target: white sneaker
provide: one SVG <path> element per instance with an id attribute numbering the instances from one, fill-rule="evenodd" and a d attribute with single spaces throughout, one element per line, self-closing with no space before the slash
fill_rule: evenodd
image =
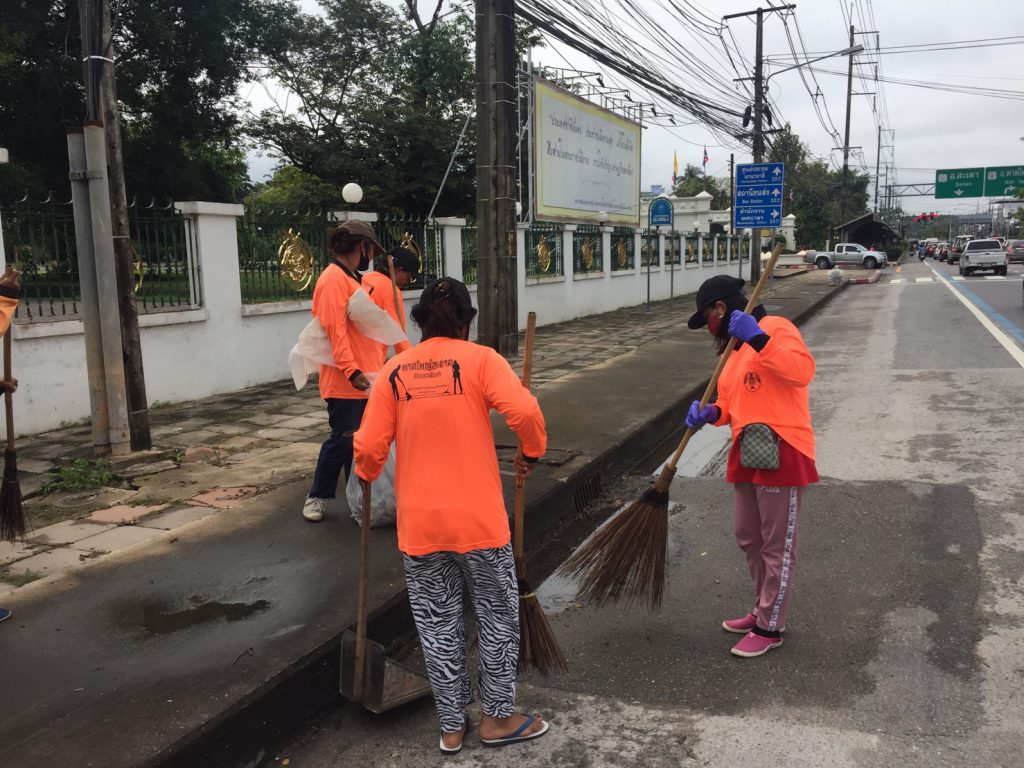
<path id="1" fill-rule="evenodd" d="M 328 499 L 321 498 L 307 497 L 305 501 L 302 513 L 304 518 L 309 521 L 315 522 L 322 521 L 327 510 Z"/>

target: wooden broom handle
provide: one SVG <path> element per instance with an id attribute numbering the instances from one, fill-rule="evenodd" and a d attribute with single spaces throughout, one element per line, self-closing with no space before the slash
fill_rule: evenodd
<path id="1" fill-rule="evenodd" d="M 784 247 L 784 242 L 777 242 L 766 267 L 762 273 L 749 298 L 744 312 L 749 313 L 759 304 L 761 296 L 770 278 Z M 719 360 L 714 372 L 705 390 L 699 406 L 701 410 L 708 404 L 717 387 L 717 382 L 724 368 L 738 341 L 735 337 L 731 337 L 725 351 L 719 356 Z M 681 441 L 666 467 L 674 473 L 681 456 L 691 438 L 699 430 L 688 427 Z"/>
<path id="2" fill-rule="evenodd" d="M 360 542 L 360 564 L 357 603 L 357 620 L 354 676 L 353 683 L 353 696 L 357 702 L 362 703 L 364 699 L 365 689 L 366 657 L 368 610 L 369 548 L 372 503 L 371 486 L 368 482 L 363 490 L 361 535 Z"/>
<path id="3" fill-rule="evenodd" d="M 519 477 L 517 472 L 516 478 L 513 552 L 519 578 L 523 578 L 524 534 L 524 509 L 525 505 L 524 492 L 525 481 Z M 532 375 L 532 362 L 536 324 L 536 313 L 529 311 L 526 332 L 522 380 L 523 386 L 529 389 Z"/>
<path id="4" fill-rule="evenodd" d="M 405 319 L 404 312 L 401 308 L 399 297 L 399 291 L 396 280 L 396 274 L 392 255 L 388 252 L 387 259 L 392 286 L 394 307 L 396 316 L 403 331 L 406 331 Z"/>
<path id="5" fill-rule="evenodd" d="M 15 448 L 13 404 L 13 394 L 8 390 L 5 394 L 7 449 L 12 452 Z M 11 326 L 4 335 L 3 346 L 4 370 L 4 378 L 7 382 L 12 380 L 12 343 L 11 338 L 13 325 Z"/>

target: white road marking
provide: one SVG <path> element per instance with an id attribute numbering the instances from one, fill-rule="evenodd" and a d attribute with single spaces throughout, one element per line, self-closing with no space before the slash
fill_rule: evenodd
<path id="1" fill-rule="evenodd" d="M 919 283 L 928 283 L 933 282 L 933 278 L 929 277 L 918 277 L 920 278 L 916 278 L 916 282 Z"/>
<path id="2" fill-rule="evenodd" d="M 893 284 L 898 284 L 905 283 L 907 279 L 903 278 L 895 278 L 890 281 Z"/>
<path id="3" fill-rule="evenodd" d="M 999 276 L 997 275 L 995 276 L 985 276 L 986 281 L 987 280 L 1006 280 L 1007 278 L 1003 276 Z"/>
<path id="4" fill-rule="evenodd" d="M 971 300 L 948 281 L 941 279 L 939 272 L 929 265 L 936 276 L 971 313 L 981 324 L 988 331 L 1022 368 L 1024 368 L 1024 351 L 1003 331 L 990 320 Z"/>
<path id="5" fill-rule="evenodd" d="M 953 275 L 952 280 L 960 282 L 964 281 L 967 279 L 963 276 L 961 276 L 957 275 L 959 276 L 954 276 Z"/>

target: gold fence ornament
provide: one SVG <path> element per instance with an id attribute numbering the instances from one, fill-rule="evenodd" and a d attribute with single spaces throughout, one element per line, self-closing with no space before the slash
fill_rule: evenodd
<path id="1" fill-rule="evenodd" d="M 297 292 L 305 290 L 310 284 L 314 275 L 315 265 L 314 255 L 309 245 L 300 237 L 300 233 L 289 229 L 278 249 L 279 266 L 282 279 L 287 285 Z"/>
<path id="2" fill-rule="evenodd" d="M 586 270 L 590 270 L 593 266 L 594 262 L 594 247 L 592 239 L 588 236 L 584 240 L 581 246 L 582 262 Z"/>
<path id="3" fill-rule="evenodd" d="M 625 238 L 620 237 L 616 249 L 616 254 L 617 262 L 620 267 L 625 267 L 628 261 L 628 249 L 626 243 Z"/>
<path id="4" fill-rule="evenodd" d="M 144 280 L 144 268 L 141 255 L 135 245 L 129 241 L 129 246 L 132 257 L 132 265 L 133 275 L 135 278 L 134 291 L 137 295 L 142 287 Z"/>
<path id="5" fill-rule="evenodd" d="M 551 266 L 552 260 L 552 248 L 547 244 L 547 235 L 541 235 L 539 241 L 536 246 L 536 253 L 538 266 L 542 272 L 548 272 Z"/>

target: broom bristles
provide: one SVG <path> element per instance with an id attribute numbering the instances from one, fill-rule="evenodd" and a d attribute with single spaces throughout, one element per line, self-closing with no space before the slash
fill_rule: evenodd
<path id="1" fill-rule="evenodd" d="M 523 670 L 531 668 L 546 676 L 553 672 L 564 674 L 568 672 L 567 664 L 561 647 L 536 595 L 531 592 L 520 596 L 520 641 L 518 663 L 518 669 Z"/>
<path id="2" fill-rule="evenodd" d="M 584 601 L 600 606 L 624 599 L 627 607 L 638 601 L 646 604 L 651 611 L 659 609 L 663 601 L 668 531 L 668 488 L 675 473 L 674 468 L 666 467 L 652 487 L 618 515 L 607 522 L 557 570 L 564 576 L 578 580 L 578 594 Z"/>
<path id="3" fill-rule="evenodd" d="M 6 450 L 4 457 L 4 469 L 2 481 L 0 485 L 0 540 L 13 542 L 17 539 L 24 537 L 27 527 L 21 491 L 19 485 L 15 451 Z"/>

